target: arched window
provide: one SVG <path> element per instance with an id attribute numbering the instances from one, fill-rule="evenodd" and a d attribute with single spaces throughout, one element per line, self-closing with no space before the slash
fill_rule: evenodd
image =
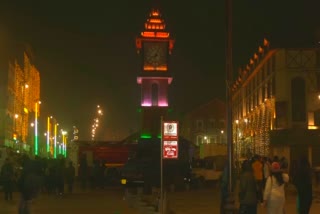
<path id="1" fill-rule="evenodd" d="M 306 121 L 306 103 L 305 80 L 301 77 L 297 77 L 291 80 L 291 101 L 292 121 L 298 122 L 302 122 Z"/>
<path id="2" fill-rule="evenodd" d="M 152 106 L 158 106 L 158 86 L 155 82 L 153 85 L 152 83 Z"/>

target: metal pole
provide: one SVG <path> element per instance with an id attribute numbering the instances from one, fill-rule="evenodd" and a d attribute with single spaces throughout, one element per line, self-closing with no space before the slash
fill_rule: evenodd
<path id="1" fill-rule="evenodd" d="M 226 102 L 227 124 L 227 134 L 228 156 L 228 185 L 229 195 L 232 193 L 233 189 L 232 175 L 233 163 L 233 149 L 232 116 L 232 105 L 231 86 L 233 73 L 232 62 L 232 0 L 226 0 L 226 25 L 227 23 L 226 31 L 227 35 L 226 48 Z"/>
<path id="2" fill-rule="evenodd" d="M 162 115 L 160 120 L 161 122 L 161 134 L 160 151 L 160 213 L 163 214 L 164 214 L 163 209 L 163 117 Z"/>

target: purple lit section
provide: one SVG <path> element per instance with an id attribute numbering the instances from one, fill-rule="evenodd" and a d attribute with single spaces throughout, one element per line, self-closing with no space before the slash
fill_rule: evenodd
<path id="1" fill-rule="evenodd" d="M 167 100 L 161 100 L 158 102 L 158 106 L 161 107 L 168 107 L 168 103 Z M 151 107 L 152 105 L 151 101 L 147 100 L 146 100 L 140 105 L 143 107 Z"/>
<path id="2" fill-rule="evenodd" d="M 160 101 L 158 104 L 159 107 L 167 107 L 168 105 L 169 104 L 165 101 L 160 102 L 162 101 Z M 146 101 L 142 103 L 141 106 L 144 107 L 151 107 L 152 106 L 151 102 L 146 102 Z"/>
<path id="3" fill-rule="evenodd" d="M 167 95 L 168 93 L 168 87 L 172 80 L 172 78 L 170 77 L 138 77 L 138 83 L 141 84 L 141 106 L 144 107 L 169 107 Z"/>
<path id="4" fill-rule="evenodd" d="M 146 102 L 146 101 L 142 103 L 141 106 L 146 107 L 151 107 L 152 106 L 151 102 Z"/>
<path id="5" fill-rule="evenodd" d="M 158 106 L 165 107 L 169 106 L 168 105 L 168 103 L 166 99 L 159 99 L 158 104 Z"/>

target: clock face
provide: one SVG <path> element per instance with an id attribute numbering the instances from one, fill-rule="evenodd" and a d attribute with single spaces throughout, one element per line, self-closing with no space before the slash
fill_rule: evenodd
<path id="1" fill-rule="evenodd" d="M 155 69 L 156 71 L 158 67 L 166 66 L 167 52 L 167 43 L 155 42 L 151 43 L 145 43 L 144 46 L 144 66 L 150 67 Z"/>

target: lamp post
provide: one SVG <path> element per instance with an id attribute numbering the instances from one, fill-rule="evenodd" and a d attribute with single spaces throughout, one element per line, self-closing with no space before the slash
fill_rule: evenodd
<path id="1" fill-rule="evenodd" d="M 34 131 L 34 153 L 36 156 L 39 155 L 39 151 L 38 134 L 38 114 L 40 107 L 41 101 L 37 101 L 36 103 L 35 101 L 35 114 Z"/>
<path id="2" fill-rule="evenodd" d="M 236 210 L 234 195 L 233 178 L 233 129 L 232 131 L 233 126 L 232 113 L 232 86 L 231 88 L 233 72 L 232 53 L 232 0 L 226 0 L 226 53 L 225 57 L 226 61 L 226 111 L 227 119 L 226 117 L 227 125 L 226 130 L 227 134 L 228 156 L 228 166 L 227 170 L 228 184 L 228 198 L 222 198 L 223 212 L 232 213 Z"/>
<path id="3" fill-rule="evenodd" d="M 59 124 L 55 122 L 54 127 L 54 158 L 57 158 L 57 128 L 59 125 Z"/>
<path id="4" fill-rule="evenodd" d="M 63 130 L 61 131 L 62 135 L 62 152 L 65 157 L 67 157 L 67 132 Z"/>
<path id="5" fill-rule="evenodd" d="M 14 116 L 14 121 L 13 119 L 14 124 L 13 139 L 14 143 L 14 147 L 18 147 L 16 146 L 17 142 L 17 137 L 18 137 L 16 124 L 17 122 L 17 120 L 19 116 L 20 115 L 16 114 Z"/>
<path id="6" fill-rule="evenodd" d="M 47 136 L 47 142 L 46 149 L 48 156 L 50 153 L 50 136 L 51 130 L 50 132 L 51 126 L 51 122 L 52 116 L 48 117 L 47 118 L 47 133 L 46 138 Z"/>

